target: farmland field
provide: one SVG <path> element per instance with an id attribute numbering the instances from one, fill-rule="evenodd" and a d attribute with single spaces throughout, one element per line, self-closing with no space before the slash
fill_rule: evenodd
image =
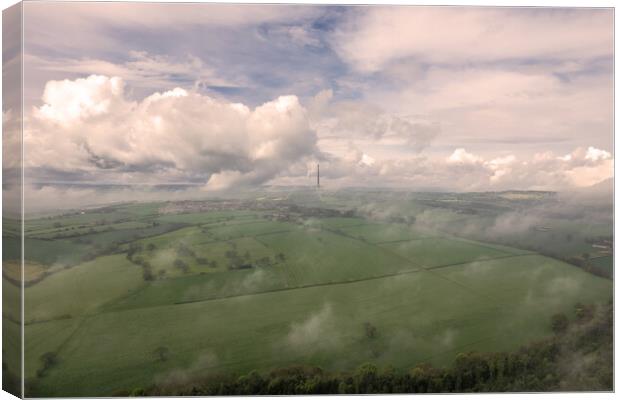
<path id="1" fill-rule="evenodd" d="M 30 220 L 26 225 L 26 256 L 31 283 L 25 288 L 25 368 L 28 388 L 33 396 L 109 395 L 201 373 L 241 374 L 297 364 L 316 365 L 330 371 L 352 370 L 366 361 L 403 371 L 425 361 L 438 366 L 450 365 L 457 354 L 469 351 L 511 351 L 524 344 L 551 335 L 550 316 L 559 313 L 570 315 L 575 303 L 606 303 L 612 295 L 612 281 L 556 259 L 547 257 L 529 249 L 476 240 L 402 218 L 395 220 L 346 211 L 346 197 L 334 195 L 324 208 L 280 202 L 266 208 L 264 199 L 256 209 L 243 203 L 208 202 L 119 205 Z M 419 215 L 428 213 L 428 207 L 418 204 L 406 209 Z M 10 303 L 4 306 L 5 321 L 17 318 Z M 18 289 L 6 279 L 3 284 L 6 294 Z M 45 354 L 55 356 L 52 366 L 44 364 Z M 66 228 L 79 234 L 64 238 Z M 437 220 L 451 221 L 450 211 Z M 157 355 L 165 348 L 165 359 Z"/>

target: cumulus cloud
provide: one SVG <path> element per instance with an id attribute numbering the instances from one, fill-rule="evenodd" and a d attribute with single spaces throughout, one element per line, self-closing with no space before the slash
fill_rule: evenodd
<path id="1" fill-rule="evenodd" d="M 528 157 L 505 154 L 493 156 L 485 156 L 473 153 L 464 148 L 456 148 L 448 155 L 441 157 L 426 155 L 409 156 L 400 158 L 378 157 L 367 153 L 350 142 L 347 148 L 335 156 L 327 154 L 321 162 L 321 175 L 328 179 L 325 183 L 326 187 L 357 186 L 385 186 L 416 190 L 476 191 L 483 190 L 564 190 L 574 188 L 584 188 L 604 182 L 613 176 L 613 159 L 609 153 L 593 147 L 589 150 L 582 148 L 578 148 L 571 152 L 569 158 L 561 157 L 552 152 L 536 153 Z M 604 154 L 593 161 L 591 154 Z"/>
<path id="2" fill-rule="evenodd" d="M 447 162 L 453 164 L 477 164 L 482 162 L 481 158 L 473 154 L 469 153 L 463 148 L 459 148 L 454 150 L 454 152 L 447 158 Z"/>
<path id="3" fill-rule="evenodd" d="M 585 159 L 588 160 L 596 162 L 600 160 L 607 160 L 611 158 L 611 154 L 609 152 L 589 146 L 586 152 Z"/>
<path id="4" fill-rule="evenodd" d="M 557 190 L 567 187 L 580 187 L 591 186 L 613 177 L 613 161 L 610 153 L 590 146 L 587 150 L 583 148 L 577 148 L 569 155 L 562 157 L 555 156 L 553 152 L 537 153 L 529 159 L 519 160 L 515 155 L 510 154 L 488 160 L 480 156 L 468 152 L 462 148 L 456 149 L 446 160 L 448 165 L 454 165 L 462 168 L 470 174 L 475 173 L 479 174 L 479 179 L 474 188 L 501 189 L 530 189 Z M 460 174 L 453 169 L 455 176 Z"/>
<path id="5" fill-rule="evenodd" d="M 47 82 L 42 99 L 43 105 L 34 109 L 25 133 L 25 143 L 29 154 L 27 167 L 68 172 L 80 171 L 102 179 L 111 179 L 117 182 L 132 183 L 154 180 L 159 183 L 170 181 L 201 181 L 214 188 L 225 188 L 238 184 L 261 184 L 288 170 L 291 165 L 316 153 L 316 135 L 309 125 L 305 110 L 296 96 L 283 96 L 252 109 L 243 104 L 228 102 L 179 88 L 161 93 L 155 93 L 139 101 L 127 100 L 122 78 L 93 75 L 82 79 Z"/>
<path id="6" fill-rule="evenodd" d="M 364 153 L 363 153 L 360 160 L 359 160 L 358 164 L 364 166 L 373 166 L 375 163 L 375 159 Z"/>
<path id="7" fill-rule="evenodd" d="M 122 79 L 117 77 L 110 78 L 94 75 L 84 79 L 57 81 L 47 82 L 42 98 L 44 105 L 39 108 L 35 109 L 35 118 L 52 122 L 66 127 L 81 121 L 105 114 L 113 113 L 116 105 L 117 111 L 121 111 L 120 108 L 127 106 L 122 97 L 124 88 Z"/>

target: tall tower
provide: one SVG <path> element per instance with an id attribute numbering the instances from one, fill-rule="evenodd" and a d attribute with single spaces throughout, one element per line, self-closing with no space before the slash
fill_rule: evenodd
<path id="1" fill-rule="evenodd" d="M 317 188 L 321 187 L 320 186 L 320 167 L 318 163 L 317 164 Z"/>

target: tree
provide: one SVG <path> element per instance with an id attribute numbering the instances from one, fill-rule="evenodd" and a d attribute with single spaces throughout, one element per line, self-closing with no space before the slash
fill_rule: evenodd
<path id="1" fill-rule="evenodd" d="M 370 339 L 374 339 L 375 338 L 377 334 L 377 330 L 376 327 L 369 322 L 365 322 L 364 325 L 364 329 L 366 337 Z"/>
<path id="2" fill-rule="evenodd" d="M 591 272 L 592 272 L 592 266 L 589 261 L 590 261 L 590 254 L 588 253 L 583 253 L 581 257 L 583 260 L 583 267 L 586 271 Z"/>
<path id="3" fill-rule="evenodd" d="M 184 244 L 179 244 L 176 250 L 177 251 L 177 255 L 181 257 L 195 257 L 195 255 L 194 251 Z"/>
<path id="4" fill-rule="evenodd" d="M 187 272 L 189 269 L 189 267 L 186 262 L 178 258 L 171 264 L 174 266 L 174 267 L 179 269 L 184 272 Z"/>
<path id="5" fill-rule="evenodd" d="M 146 262 L 145 262 L 143 266 L 143 279 L 146 281 L 150 281 L 154 280 L 155 277 L 152 270 L 150 263 Z"/>
<path id="6" fill-rule="evenodd" d="M 357 369 L 355 373 L 353 378 L 355 383 L 356 393 L 371 393 L 375 390 L 378 372 L 378 369 L 376 365 L 372 363 L 364 363 Z"/>
<path id="7" fill-rule="evenodd" d="M 271 263 L 271 258 L 267 256 L 266 256 L 264 257 L 257 261 L 263 266 L 269 266 Z"/>
<path id="8" fill-rule="evenodd" d="M 184 261 L 180 259 L 176 259 L 173 263 L 173 266 L 179 269 L 184 273 L 190 272 L 189 271 L 189 267 Z"/>
<path id="9" fill-rule="evenodd" d="M 262 376 L 256 371 L 252 371 L 246 375 L 243 375 L 238 378 L 236 383 L 238 387 L 239 392 L 243 394 L 262 394 L 264 386 L 266 388 L 266 383 Z"/>
<path id="10" fill-rule="evenodd" d="M 575 310 L 575 315 L 577 319 L 577 321 L 581 323 L 584 322 L 591 320 L 594 314 L 594 306 L 590 305 L 585 305 L 581 303 L 577 303 L 574 308 Z"/>
<path id="11" fill-rule="evenodd" d="M 129 397 L 141 397 L 146 395 L 146 393 L 145 389 L 141 388 L 137 387 L 139 388 L 135 388 L 129 393 Z"/>
<path id="12" fill-rule="evenodd" d="M 131 243 L 128 250 L 127 257 L 130 259 L 132 259 L 134 255 L 142 250 L 142 244 L 138 243 Z"/>
<path id="13" fill-rule="evenodd" d="M 167 361 L 169 356 L 170 351 L 169 350 L 166 346 L 161 346 L 157 348 L 156 348 L 153 353 L 157 361 L 163 362 Z"/>
<path id="14" fill-rule="evenodd" d="M 153 243 L 149 243 L 147 246 L 147 250 L 150 251 L 154 251 L 156 249 L 156 245 Z"/>
<path id="15" fill-rule="evenodd" d="M 46 369 L 51 367 L 57 364 L 58 360 L 57 358 L 57 354 L 54 352 L 46 352 L 40 356 L 40 359 L 43 364 L 43 367 Z"/>
<path id="16" fill-rule="evenodd" d="M 567 330 L 569 323 L 568 319 L 566 315 L 562 313 L 559 313 L 552 316 L 552 322 L 551 320 L 552 329 L 555 334 L 559 334 L 563 333 Z"/>
<path id="17" fill-rule="evenodd" d="M 42 364 L 42 368 L 38 369 L 36 373 L 38 377 L 42 377 L 46 375 L 47 371 L 52 367 L 58 363 L 57 354 L 54 352 L 46 352 L 40 356 L 40 360 Z"/>

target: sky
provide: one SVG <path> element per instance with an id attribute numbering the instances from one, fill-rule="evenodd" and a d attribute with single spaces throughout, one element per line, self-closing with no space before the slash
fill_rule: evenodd
<path id="1" fill-rule="evenodd" d="M 191 184 L 205 192 L 269 185 L 312 185 L 317 162 L 321 165 L 321 182 L 327 188 L 360 186 L 453 191 L 509 190 L 569 190 L 597 185 L 613 176 L 613 10 L 605 9 L 381 6 L 236 5 L 141 3 L 80 3 L 28 2 L 24 4 L 24 116 L 27 182 L 39 184 L 67 183 L 152 185 L 157 184 Z M 10 108 L 2 110 L 6 124 L 17 117 Z"/>

